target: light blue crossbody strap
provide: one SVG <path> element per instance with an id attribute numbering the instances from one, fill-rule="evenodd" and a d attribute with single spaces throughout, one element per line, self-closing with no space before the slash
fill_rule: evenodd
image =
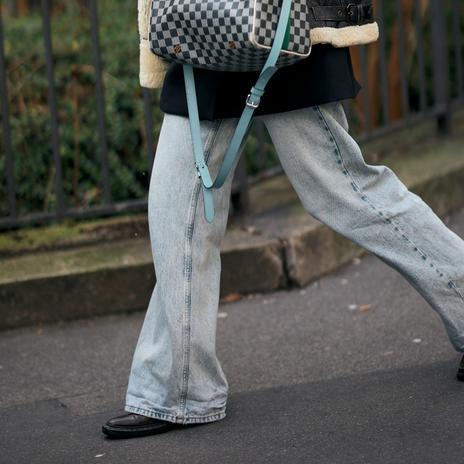
<path id="1" fill-rule="evenodd" d="M 202 181 L 203 198 L 205 218 L 208 222 L 212 222 L 214 218 L 214 204 L 213 193 L 211 189 L 213 183 L 207 166 L 204 159 L 203 144 L 201 137 L 200 125 L 193 70 L 191 65 L 184 64 L 183 68 L 186 92 L 191 133 L 195 163 L 198 175 Z"/>
<path id="2" fill-rule="evenodd" d="M 256 84 L 252 87 L 248 101 L 252 103 L 253 107 L 247 104 L 241 116 L 231 141 L 216 178 L 213 184 L 213 188 L 220 188 L 225 181 L 234 163 L 236 157 L 239 153 L 240 146 L 248 130 L 250 124 L 252 120 L 253 114 L 258 104 L 268 82 L 277 69 L 275 66 L 269 67 L 262 72 Z"/>
<path id="3" fill-rule="evenodd" d="M 203 146 L 201 135 L 197 101 L 194 79 L 193 68 L 191 64 L 183 64 L 183 68 L 193 148 L 197 172 L 202 181 L 205 217 L 208 222 L 212 222 L 214 218 L 214 201 L 212 195 L 212 188 L 221 188 L 239 152 L 242 142 L 248 131 L 255 110 L 258 106 L 267 84 L 278 68 L 275 66 L 279 57 L 286 34 L 290 16 L 292 0 L 283 0 L 276 32 L 270 52 L 257 81 L 250 91 L 246 101 L 246 105 L 239 120 L 231 141 L 223 160 L 216 178 L 213 184 L 207 165 L 204 159 Z"/>
<path id="4" fill-rule="evenodd" d="M 212 186 L 213 184 L 209 171 L 205 163 L 203 152 L 203 144 L 201 138 L 201 134 L 195 85 L 194 80 L 193 69 L 191 65 L 184 64 L 183 67 L 189 115 L 195 161 L 195 165 L 199 175 L 202 179 L 204 186 L 208 188 Z"/>

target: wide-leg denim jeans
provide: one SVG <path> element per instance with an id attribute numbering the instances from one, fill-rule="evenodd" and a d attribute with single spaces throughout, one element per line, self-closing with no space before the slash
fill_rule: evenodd
<path id="1" fill-rule="evenodd" d="M 220 283 L 220 245 L 226 229 L 232 180 L 232 172 L 222 188 L 214 191 L 216 215 L 213 223 L 205 222 L 200 181 L 194 168 L 188 117 L 165 114 L 158 143 L 149 192 L 149 227 L 155 269 L 157 279 L 134 353 L 126 396 L 125 410 L 177 423 L 211 422 L 225 418 L 228 384 L 215 350 Z M 464 241 L 446 226 L 428 205 L 404 185 L 389 167 L 366 164 L 358 145 L 349 134 L 347 121 L 341 102 L 337 102 L 293 111 L 260 116 L 267 127 L 284 170 L 308 213 L 341 234 L 377 256 L 403 275 L 441 317 L 455 351 L 464 352 Z M 206 161 L 214 178 L 237 122 L 236 118 L 201 122 Z"/>

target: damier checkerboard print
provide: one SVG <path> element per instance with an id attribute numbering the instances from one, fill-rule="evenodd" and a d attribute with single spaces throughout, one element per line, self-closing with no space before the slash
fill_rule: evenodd
<path id="1" fill-rule="evenodd" d="M 224 71 L 257 71 L 261 70 L 268 56 L 278 22 L 282 0 L 152 0 L 149 37 L 151 52 L 175 62 L 188 63 L 201 68 Z M 288 45 L 281 53 L 276 66 L 288 66 L 309 55 L 311 50 L 310 35 L 310 18 L 306 0 L 294 0 L 292 4 Z"/>

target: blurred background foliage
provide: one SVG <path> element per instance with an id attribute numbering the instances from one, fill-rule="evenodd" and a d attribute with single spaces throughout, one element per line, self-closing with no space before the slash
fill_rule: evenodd
<path id="1" fill-rule="evenodd" d="M 47 82 L 40 4 L 37 0 L 7 0 L 2 9 L 5 33 L 5 45 L 13 152 L 15 156 L 15 175 L 18 191 L 18 213 L 22 214 L 32 211 L 53 211 L 55 206 L 53 156 L 51 146 L 51 128 L 47 97 Z M 60 150 L 63 168 L 64 193 L 67 207 L 85 207 L 101 203 L 100 172 L 97 108 L 89 13 L 85 1 L 56 1 L 52 2 L 51 18 L 55 71 L 55 83 L 58 99 Z M 137 7 L 135 0 L 98 0 L 106 121 L 108 133 L 108 150 L 110 163 L 112 197 L 115 202 L 145 197 L 149 183 L 148 158 L 145 135 L 142 91 L 138 79 L 138 52 Z M 389 60 L 390 112 L 393 119 L 402 117 L 398 88 L 398 56 L 397 21 L 394 2 L 383 2 Z M 257 139 L 257 133 L 253 131 L 245 148 L 248 173 L 252 175 L 277 163 L 269 138 L 264 133 Z M 405 23 L 406 54 L 409 83 L 410 104 L 413 110 L 419 106 L 419 85 L 415 30 L 408 18 Z M 369 83 L 365 86 L 371 101 L 371 127 L 382 125 L 378 73 L 378 43 L 368 47 Z M 424 13 L 421 19 L 426 51 L 427 103 L 433 101 L 433 77 L 429 50 L 431 38 L 426 0 L 419 0 Z M 361 102 L 359 98 L 350 105 L 351 127 L 355 133 L 361 131 L 365 122 Z M 158 138 L 162 115 L 158 107 L 159 89 L 151 92 L 154 127 L 154 141 Z M 6 215 L 6 187 L 3 178 L 0 187 L 0 216 Z M 361 82 L 359 46 L 351 51 L 356 74 Z M 455 51 L 450 33 L 449 52 L 451 67 Z M 452 72 L 452 92 L 456 93 L 454 68 Z M 4 156 L 0 160 L 0 172 L 4 172 Z M 451 32 L 453 19 L 449 13 L 448 19 Z M 409 8 L 414 2 L 404 1 L 405 8 Z"/>
<path id="2" fill-rule="evenodd" d="M 58 101 L 60 148 L 63 167 L 64 192 L 69 206 L 87 206 L 101 202 L 99 147 L 96 92 L 90 28 L 89 13 L 83 2 L 54 2 L 52 14 L 52 36 L 55 70 L 55 83 Z M 15 154 L 15 174 L 18 187 L 19 211 L 48 211 L 54 208 L 54 174 L 51 146 L 51 127 L 47 96 L 47 80 L 40 9 L 30 8 L 26 14 L 4 15 L 5 45 L 13 150 Z M 142 94 L 138 79 L 138 37 L 136 15 L 136 2 L 124 0 L 99 0 L 100 41 L 104 66 L 103 81 L 105 92 L 105 112 L 108 135 L 108 150 L 110 163 L 112 195 L 115 201 L 145 197 L 148 183 L 148 158 L 145 143 Z M 157 107 L 158 92 L 152 92 L 156 139 L 162 117 Z"/>

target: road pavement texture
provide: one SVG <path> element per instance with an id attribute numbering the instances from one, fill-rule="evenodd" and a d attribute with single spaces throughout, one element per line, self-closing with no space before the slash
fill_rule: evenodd
<path id="1" fill-rule="evenodd" d="M 131 359 L 144 314 L 140 312 L 9 331 L 0 333 L 0 460 L 1 464 L 42 463 L 212 463 L 421 463 L 463 462 L 464 384 L 454 379 L 460 357 L 451 346 L 439 317 L 418 293 L 395 271 L 370 253 L 302 289 L 254 295 L 233 303 L 221 304 L 218 316 L 218 354 L 229 382 L 230 390 L 226 418 L 220 421 L 147 437 L 117 440 L 108 439 L 101 432 L 101 426 L 109 417 L 124 413 L 123 401 Z M 464 238 L 464 214 L 463 210 L 444 220 L 450 228 Z"/>

